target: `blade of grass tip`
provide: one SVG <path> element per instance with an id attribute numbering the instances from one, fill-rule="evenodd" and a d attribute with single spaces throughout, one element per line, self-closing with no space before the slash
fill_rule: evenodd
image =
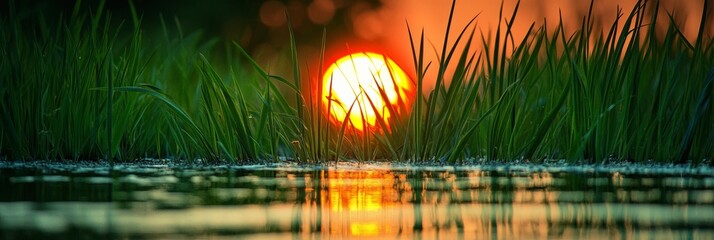
<path id="1" fill-rule="evenodd" d="M 456 50 L 470 26 L 472 25 L 480 14 L 479 14 L 474 17 L 470 19 L 470 20 L 461 30 L 459 34 L 454 42 L 451 46 L 448 53 L 444 52 L 442 54 L 442 62 L 440 66 L 442 68 L 440 74 L 437 79 L 440 78 L 444 78 L 445 71 L 450 63 L 453 56 Z M 471 42 L 473 38 L 473 31 L 475 31 L 475 27 L 471 32 L 468 39 L 466 44 L 470 46 Z"/>
<path id="2" fill-rule="evenodd" d="M 595 0 L 591 0 L 589 5 L 587 17 L 586 15 L 586 26 L 584 29 L 586 33 L 584 35 L 584 43 L 582 43 L 586 46 L 584 47 L 585 51 L 583 54 L 585 59 L 589 57 L 590 43 L 590 37 L 591 37 L 594 25 L 592 15 L 593 17 L 593 9 Z"/>
<path id="3" fill-rule="evenodd" d="M 648 38 L 647 38 L 650 42 L 648 48 L 651 50 L 656 46 L 658 45 L 658 40 L 655 34 L 657 29 L 658 23 L 658 18 L 660 7 L 660 1 L 655 1 L 655 5 L 652 9 L 652 14 L 650 18 L 649 28 L 647 32 Z"/>
<path id="4" fill-rule="evenodd" d="M 517 15 L 520 4 L 520 0 L 518 0 L 511 16 L 510 21 L 506 21 L 506 32 L 503 41 L 502 53 L 501 54 L 500 73 L 499 75 L 501 80 L 505 79 L 505 71 L 507 56 L 506 52 L 507 50 L 508 43 L 507 41 L 510 36 L 512 42 L 513 42 L 512 29 L 513 24 Z"/>
<path id="5" fill-rule="evenodd" d="M 411 118 L 410 122 L 413 122 L 412 136 L 415 138 L 413 140 L 414 144 L 411 152 L 417 153 L 420 148 L 421 110 L 422 98 L 423 69 L 422 70 L 423 64 L 423 28 L 421 34 L 421 40 L 419 48 L 419 55 L 417 55 L 415 48 L 414 41 L 411 29 L 409 23 L 405 19 L 409 35 L 410 46 L 414 63 L 414 65 L 417 77 L 415 85 L 417 86 L 414 108 L 412 112 Z M 419 160 L 418 159 L 418 154 L 411 154 L 410 158 L 415 161 Z M 408 139 L 404 140 L 407 141 Z"/>
<path id="6" fill-rule="evenodd" d="M 536 40 L 536 37 L 533 37 L 527 47 L 523 48 L 524 53 L 530 52 L 536 54 L 528 54 L 526 58 L 526 62 L 522 70 L 525 76 L 530 72 L 539 60 L 538 54 L 541 48 L 544 41 L 542 40 Z M 525 43 L 530 36 L 538 35 L 538 33 L 533 31 L 535 24 L 533 23 L 529 28 L 525 36 L 521 42 Z M 541 75 L 546 71 L 539 71 L 534 79 L 538 79 L 540 75 Z M 542 31 L 545 31 L 543 27 Z M 535 45 L 532 44 L 535 43 Z M 535 30 L 538 31 L 540 30 Z"/>
<path id="7" fill-rule="evenodd" d="M 298 61 L 298 53 L 296 41 L 294 31 L 292 27 L 291 19 L 286 9 L 285 13 L 290 39 L 290 48 L 291 58 L 293 65 L 293 74 L 295 85 L 297 90 L 296 97 L 296 106 L 298 117 L 300 121 L 300 127 L 299 131 L 300 135 L 300 138 L 303 138 L 305 133 L 305 127 L 304 125 L 302 96 L 301 86 L 302 86 L 300 77 L 301 77 L 299 64 Z"/>
<path id="8" fill-rule="evenodd" d="M 498 91 L 497 87 L 498 87 L 497 71 L 499 68 L 499 63 L 500 63 L 499 59 L 500 55 L 499 56 L 498 52 L 500 48 L 501 37 L 500 39 L 501 33 L 501 21 L 503 14 L 504 1 L 501 2 L 499 9 L 498 23 L 496 29 L 493 52 L 493 58 L 492 67 L 489 71 L 491 80 L 490 90 L 490 101 L 491 103 L 495 102 L 495 98 L 497 93 L 502 91 Z M 487 52 L 490 52 L 490 49 L 486 49 Z"/>
<path id="9" fill-rule="evenodd" d="M 702 89 L 699 96 L 697 103 L 694 110 L 693 116 L 690 121 L 684 136 L 681 142 L 680 147 L 679 153 L 677 158 L 676 163 L 683 164 L 690 160 L 689 156 L 692 146 L 694 133 L 693 131 L 697 125 L 699 121 L 705 114 L 705 113 L 712 101 L 712 97 L 711 93 L 714 87 L 714 67 L 709 73 L 706 81 L 706 85 Z"/>
<path id="10" fill-rule="evenodd" d="M 77 0 L 75 3 L 74 7 L 72 12 L 71 19 L 76 19 L 79 15 L 80 10 L 82 3 L 81 5 L 81 0 Z"/>
<path id="11" fill-rule="evenodd" d="M 705 31 L 709 25 L 707 23 L 708 15 L 711 11 L 710 7 L 711 1 L 704 1 L 704 5 L 702 9 L 702 15 L 700 21 L 697 38 L 695 43 L 694 50 L 703 50 L 702 45 L 705 38 Z M 694 55 L 692 61 L 693 62 L 700 62 L 700 59 L 704 53 L 703 51 L 694 51 Z M 698 64 L 692 64 L 691 66 L 692 70 Z"/>
<path id="12" fill-rule="evenodd" d="M 451 28 L 453 21 L 454 12 L 455 8 L 456 0 L 452 0 L 452 2 L 447 22 L 446 31 L 444 36 L 441 54 L 442 57 L 439 64 L 439 70 L 438 75 L 436 81 L 436 86 L 440 86 L 440 83 L 443 79 L 444 74 L 446 69 L 445 68 L 448 63 L 446 59 L 448 43 L 449 36 Z"/>
<path id="13" fill-rule="evenodd" d="M 98 30 L 99 23 L 102 18 L 102 16 L 106 0 L 100 0 L 98 6 L 97 6 L 95 15 L 91 17 L 92 21 L 92 25 L 91 33 L 94 34 L 98 31 L 97 28 Z"/>
<path id="14" fill-rule="evenodd" d="M 129 0 L 128 2 L 132 19 L 134 26 L 135 29 L 139 29 L 141 20 L 140 19 L 137 13 L 133 0 Z"/>

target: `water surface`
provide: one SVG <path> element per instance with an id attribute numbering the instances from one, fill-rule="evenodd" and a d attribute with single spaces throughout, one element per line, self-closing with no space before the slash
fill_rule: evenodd
<path id="1" fill-rule="evenodd" d="M 111 169 L 105 164 L 13 163 L 0 161 L 0 239 L 44 238 L 61 239 L 133 238 L 186 239 L 200 238 L 227 239 L 333 239 L 481 239 L 485 238 L 506 239 L 714 239 L 714 171 L 710 168 L 631 165 L 614 166 L 518 165 L 447 166 L 431 167 L 381 163 L 367 164 L 343 163 L 320 166 L 302 166 L 289 164 L 245 166 L 219 165 L 178 165 L 160 162 L 153 164 L 120 164 Z"/>

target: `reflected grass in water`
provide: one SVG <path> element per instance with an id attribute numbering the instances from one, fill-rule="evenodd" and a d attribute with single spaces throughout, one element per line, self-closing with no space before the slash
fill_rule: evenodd
<path id="1" fill-rule="evenodd" d="M 168 165 L 136 167 L 119 165 L 114 171 L 104 167 L 20 167 L 16 165 L 0 164 L 0 184 L 6 192 L 0 198 L 0 226 L 5 238 L 15 238 L 53 236 L 60 238 L 86 237 L 115 238 L 137 237 L 148 238 L 240 237 L 258 239 L 331 237 L 386 238 L 453 238 L 474 239 L 491 237 L 507 239 L 520 238 L 651 238 L 655 239 L 714 238 L 714 172 L 709 169 L 649 167 L 567 167 L 542 165 L 461 167 L 418 167 L 386 164 L 356 165 L 346 163 L 327 167 L 270 166 L 248 167 L 220 166 L 191 168 Z"/>

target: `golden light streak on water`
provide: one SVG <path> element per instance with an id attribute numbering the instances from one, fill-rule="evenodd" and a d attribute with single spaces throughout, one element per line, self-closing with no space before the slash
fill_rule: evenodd
<path id="1" fill-rule="evenodd" d="M 57 236 L 78 229 L 100 236 L 156 238 L 193 238 L 202 236 L 215 238 L 268 239 L 322 238 L 327 239 L 485 239 L 569 239 L 580 238 L 713 239 L 711 224 L 714 219 L 714 177 L 708 176 L 693 178 L 675 175 L 661 176 L 634 176 L 627 172 L 615 171 L 608 174 L 572 173 L 537 171 L 528 172 L 508 170 L 500 171 L 469 170 L 453 171 L 453 167 L 415 170 L 347 166 L 312 170 L 289 169 L 232 173 L 222 176 L 207 176 L 198 171 L 178 173 L 174 176 L 151 176 L 132 174 L 111 178 L 76 176 L 19 176 L 0 178 L 10 193 L 37 183 L 43 189 L 59 188 L 64 190 L 36 195 L 56 200 L 0 202 L 0 229 L 9 234 L 32 232 Z M 71 184 L 73 191 L 88 188 L 94 192 L 109 193 L 113 202 L 84 202 L 88 194 L 80 194 L 82 200 L 61 200 L 67 188 L 64 183 Z"/>

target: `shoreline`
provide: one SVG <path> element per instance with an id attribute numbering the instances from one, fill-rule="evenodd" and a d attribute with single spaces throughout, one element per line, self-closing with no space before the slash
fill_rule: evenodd
<path id="1" fill-rule="evenodd" d="M 446 172 L 479 171 L 516 174 L 548 172 L 549 173 L 599 174 L 651 175 L 662 176 L 714 177 L 714 167 L 704 164 L 695 165 L 689 164 L 667 164 L 651 162 L 641 163 L 619 162 L 593 164 L 589 163 L 571 163 L 563 160 L 557 161 L 546 161 L 542 163 L 481 161 L 477 163 L 451 164 L 442 164 L 437 162 L 417 163 L 378 161 L 359 162 L 355 161 L 347 161 L 316 163 L 281 162 L 275 163 L 231 163 L 225 162 L 211 163 L 176 161 L 152 159 L 147 159 L 134 162 L 117 162 L 112 165 L 106 161 L 50 161 L 46 160 L 12 161 L 0 160 L 0 169 L 33 170 L 46 170 L 58 172 L 100 172 L 109 173 L 110 170 L 122 172 L 129 172 L 142 169 L 198 170 L 219 171 L 225 170 L 240 171 L 282 171 L 297 172 L 326 170 L 345 171 L 397 171 L 404 172 L 419 171 Z"/>

